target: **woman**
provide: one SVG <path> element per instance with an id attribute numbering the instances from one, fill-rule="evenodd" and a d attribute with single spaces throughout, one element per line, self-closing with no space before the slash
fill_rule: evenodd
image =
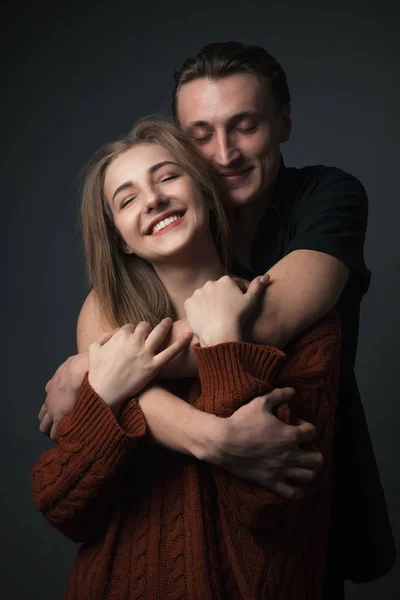
<path id="1" fill-rule="evenodd" d="M 282 352 L 271 347 L 242 342 L 242 329 L 258 298 L 252 286 L 245 294 L 225 275 L 229 267 L 229 225 L 221 190 L 210 168 L 174 126 L 158 122 L 143 122 L 124 140 L 108 146 L 95 155 L 86 180 L 82 209 L 89 273 L 98 310 L 105 327 L 125 325 L 114 334 L 107 334 L 89 347 L 89 371 L 81 387 L 75 408 L 60 424 L 57 447 L 43 454 L 30 475 L 36 504 L 49 521 L 69 537 L 83 543 L 74 563 L 64 598 L 173 599 L 319 599 L 321 594 L 331 490 L 331 446 L 341 332 L 334 311 Z M 200 385 L 193 380 L 183 381 L 173 390 L 198 409 L 214 414 L 216 426 L 248 401 L 277 387 L 293 386 L 297 393 L 277 412 L 282 420 L 291 424 L 302 418 L 313 422 L 317 429 L 317 445 L 325 457 L 325 467 L 305 489 L 303 498 L 288 500 L 198 461 L 145 443 L 146 421 L 135 397 L 162 365 L 186 345 L 187 338 L 156 355 L 169 327 L 160 320 L 165 317 L 186 318 L 199 342 L 195 349 Z"/>

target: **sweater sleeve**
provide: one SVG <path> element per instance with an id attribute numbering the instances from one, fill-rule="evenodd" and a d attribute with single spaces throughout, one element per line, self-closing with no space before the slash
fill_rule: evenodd
<path id="1" fill-rule="evenodd" d="M 125 406 L 118 424 L 109 406 L 92 390 L 86 375 L 79 391 L 77 401 L 72 412 L 61 421 L 58 433 L 57 446 L 45 452 L 30 472 L 30 477 L 34 503 L 50 523 L 75 542 L 84 542 L 102 530 L 109 513 L 110 507 L 118 491 L 118 483 L 126 472 L 130 455 L 137 442 L 146 434 L 146 424 L 143 414 L 136 400 L 130 400 Z"/>
<path id="2" fill-rule="evenodd" d="M 330 476 L 334 418 L 337 396 L 337 385 L 340 355 L 340 327 L 336 311 L 332 311 L 311 329 L 287 347 L 285 361 L 283 354 L 274 348 L 242 343 L 236 344 L 225 344 L 196 350 L 202 393 L 197 403 L 198 407 L 222 417 L 228 417 L 247 401 L 276 387 L 293 386 L 296 392 L 290 402 L 279 407 L 276 414 L 279 419 L 288 424 L 295 424 L 299 417 L 315 424 L 317 435 L 315 443 L 324 456 L 324 465 L 315 479 L 304 487 L 302 500 L 288 500 L 265 488 L 239 479 L 216 467 L 211 467 L 220 498 L 230 513 L 245 526 L 253 528 L 270 527 L 285 517 L 290 511 L 298 510 L 298 503 L 307 501 L 324 486 L 330 485 Z"/>

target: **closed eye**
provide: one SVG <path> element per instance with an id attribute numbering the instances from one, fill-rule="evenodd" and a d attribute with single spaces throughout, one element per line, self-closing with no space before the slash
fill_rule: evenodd
<path id="1" fill-rule="evenodd" d="M 193 138 L 194 142 L 201 145 L 202 144 L 204 144 L 211 140 L 212 135 L 209 135 L 209 136 L 201 138 Z"/>
<path id="2" fill-rule="evenodd" d="M 258 124 L 257 124 L 250 127 L 242 128 L 244 127 L 238 127 L 237 130 L 241 133 L 251 133 L 257 130 L 258 128 Z"/>
<path id="3" fill-rule="evenodd" d="M 121 202 L 120 209 L 122 209 L 132 202 L 136 197 L 136 196 L 125 199 L 122 203 Z"/>
<path id="4" fill-rule="evenodd" d="M 177 174 L 173 175 L 172 175 L 162 178 L 160 181 L 161 183 L 177 179 L 180 176 Z"/>

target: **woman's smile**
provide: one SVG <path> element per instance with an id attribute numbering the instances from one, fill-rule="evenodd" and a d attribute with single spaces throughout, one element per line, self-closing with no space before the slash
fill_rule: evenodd
<path id="1" fill-rule="evenodd" d="M 160 216 L 157 220 L 153 221 L 148 230 L 149 232 L 147 235 L 153 236 L 160 235 L 169 231 L 173 228 L 181 224 L 183 220 L 186 211 L 170 211 L 165 214 Z"/>
<path id="2" fill-rule="evenodd" d="M 110 164 L 105 175 L 104 191 L 113 215 L 114 223 L 122 238 L 124 252 L 137 255 L 153 264 L 165 261 L 178 253 L 192 261 L 194 254 L 199 248 L 198 239 L 207 239 L 214 248 L 214 243 L 211 237 L 206 235 L 209 229 L 209 206 L 198 185 L 176 160 L 175 156 L 168 150 L 158 145 L 150 143 L 143 143 L 126 151 Z M 151 243 L 149 238 L 160 237 L 160 242 Z M 168 236 L 171 231 L 179 231 L 179 234 Z"/>

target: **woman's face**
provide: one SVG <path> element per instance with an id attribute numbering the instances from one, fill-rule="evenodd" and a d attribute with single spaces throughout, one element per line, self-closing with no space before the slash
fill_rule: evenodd
<path id="1" fill-rule="evenodd" d="M 104 193 L 113 215 L 115 225 L 123 238 L 125 252 L 135 254 L 154 264 L 180 258 L 187 256 L 189 261 L 196 244 L 200 243 L 209 230 L 209 213 L 206 202 L 194 181 L 177 163 L 175 158 L 170 151 L 156 144 L 150 143 L 142 143 L 123 153 L 107 168 L 104 183 Z"/>

